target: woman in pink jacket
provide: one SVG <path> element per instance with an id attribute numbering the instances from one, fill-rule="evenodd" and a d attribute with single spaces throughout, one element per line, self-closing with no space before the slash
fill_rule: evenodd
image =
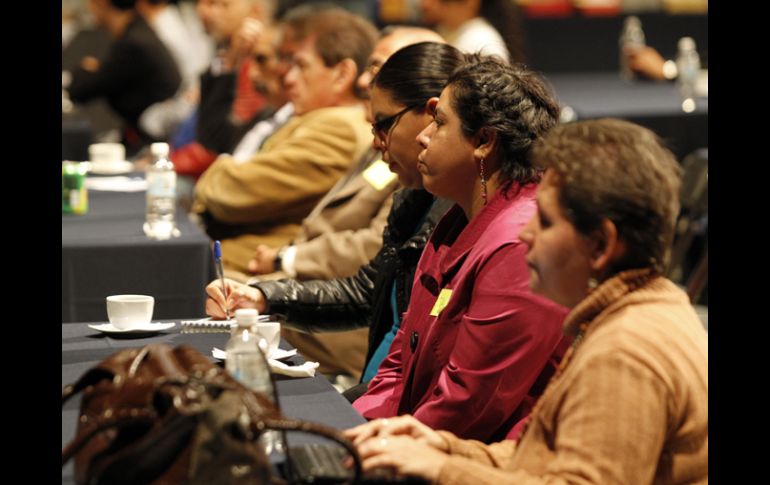
<path id="1" fill-rule="evenodd" d="M 416 138 L 424 147 L 417 166 L 427 191 L 457 203 L 436 226 L 418 264 L 409 305 L 389 352 L 365 394 L 353 403 L 355 408 L 369 419 L 410 413 L 430 427 L 449 430 L 460 436 L 488 442 L 506 437 L 528 414 L 565 347 L 560 325 L 567 310 L 529 291 L 526 246 L 519 238 L 520 230 L 536 210 L 535 192 L 541 173 L 529 164 L 526 156 L 532 143 L 556 124 L 559 108 L 540 80 L 533 73 L 489 57 L 469 56 L 467 63 L 454 73 L 440 97 L 427 102 L 434 121 Z M 387 62 L 377 76 L 389 75 Z"/>

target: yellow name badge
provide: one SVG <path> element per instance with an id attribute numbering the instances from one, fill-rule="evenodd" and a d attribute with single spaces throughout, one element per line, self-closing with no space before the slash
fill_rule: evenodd
<path id="1" fill-rule="evenodd" d="M 430 316 L 438 316 L 441 312 L 447 305 L 450 299 L 452 294 L 452 290 L 444 287 L 441 291 L 430 313 Z"/>
<path id="2" fill-rule="evenodd" d="M 365 180 L 377 190 L 381 190 L 389 184 L 397 175 L 389 170 L 387 163 L 381 160 L 378 160 L 371 164 L 362 174 Z"/>

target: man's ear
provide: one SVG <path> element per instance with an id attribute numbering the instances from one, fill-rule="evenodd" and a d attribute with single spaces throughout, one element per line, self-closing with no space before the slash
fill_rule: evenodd
<path id="1" fill-rule="evenodd" d="M 474 150 L 474 154 L 478 160 L 488 159 L 494 151 L 498 137 L 497 131 L 486 128 L 481 128 L 474 136 L 472 141 L 476 147 Z"/>
<path id="2" fill-rule="evenodd" d="M 349 58 L 345 58 L 334 66 L 334 73 L 333 84 L 337 92 L 354 91 L 358 73 L 356 62 Z"/>
<path id="3" fill-rule="evenodd" d="M 591 236 L 591 268 L 595 274 L 602 274 L 610 268 L 612 264 L 622 258 L 626 251 L 625 243 L 619 239 L 616 225 L 609 218 L 604 218 L 601 223 L 599 228 L 594 231 Z"/>
<path id="4" fill-rule="evenodd" d="M 430 116 L 434 116 L 436 111 L 436 108 L 439 101 L 439 97 L 430 97 L 426 102 L 425 106 L 425 110 Z"/>

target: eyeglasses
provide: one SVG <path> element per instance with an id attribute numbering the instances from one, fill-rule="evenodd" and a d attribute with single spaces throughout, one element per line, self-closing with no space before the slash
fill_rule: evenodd
<path id="1" fill-rule="evenodd" d="M 275 57 L 268 54 L 260 53 L 253 55 L 253 58 L 254 62 L 260 66 L 264 66 L 267 65 L 269 61 L 270 61 Z"/>
<path id="2" fill-rule="evenodd" d="M 389 136 L 390 132 L 402 115 L 415 108 L 422 105 L 422 103 L 410 105 L 395 114 L 372 123 L 372 134 L 376 137 L 378 137 L 384 140 Z"/>
<path id="3" fill-rule="evenodd" d="M 368 72 L 373 79 L 379 71 L 382 66 L 382 64 L 378 62 L 370 62 L 372 63 L 368 63 L 364 70 L 364 72 Z"/>

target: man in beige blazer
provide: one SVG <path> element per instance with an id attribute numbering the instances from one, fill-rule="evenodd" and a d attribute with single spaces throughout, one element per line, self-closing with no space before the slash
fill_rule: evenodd
<path id="1" fill-rule="evenodd" d="M 283 31 L 282 51 L 293 50 L 291 65 L 283 80 L 288 96 L 294 107 L 294 116 L 265 141 L 260 150 L 247 161 L 239 161 L 229 156 L 220 156 L 203 174 L 196 185 L 193 211 L 200 216 L 210 237 L 222 240 L 224 266 L 230 270 L 245 271 L 259 244 L 279 246 L 289 243 L 298 233 L 302 220 L 350 167 L 353 162 L 360 159 L 372 141 L 363 100 L 365 92 L 356 86 L 356 79 L 363 70 L 376 38 L 375 28 L 364 19 L 341 9 L 335 8 L 319 12 Z"/>
<path id="2" fill-rule="evenodd" d="M 326 195 L 303 221 L 299 234 L 290 245 L 280 246 L 259 245 L 254 257 L 248 264 L 249 271 L 258 275 L 248 281 L 292 277 L 300 280 L 340 278 L 355 275 L 359 267 L 369 262 L 378 252 L 382 244 L 382 235 L 392 203 L 392 194 L 398 187 L 397 178 L 382 160 L 378 151 L 370 149 Z M 358 381 L 364 364 L 368 346 L 368 327 L 351 331 L 308 334 L 284 328 L 281 334 L 306 357 L 321 364 L 319 371 L 325 374 L 349 376 L 354 383 Z M 374 74 L 391 55 L 403 47 L 420 42 L 444 42 L 441 37 L 430 29 L 398 26 L 384 29 L 367 62 L 367 68 L 358 78 L 359 89 L 366 90 Z"/>

